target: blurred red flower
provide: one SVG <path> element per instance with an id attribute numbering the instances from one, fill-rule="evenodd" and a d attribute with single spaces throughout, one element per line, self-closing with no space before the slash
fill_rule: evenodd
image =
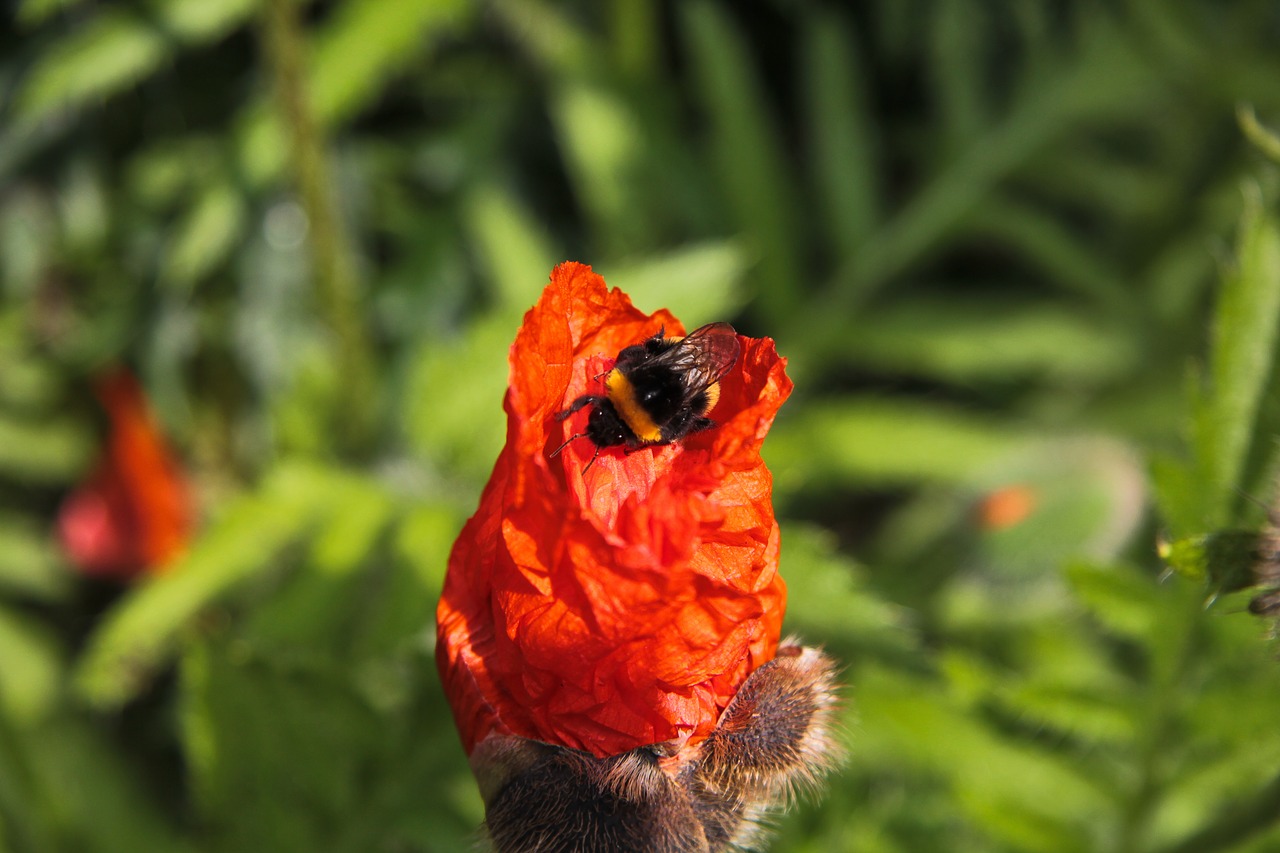
<path id="1" fill-rule="evenodd" d="M 997 531 L 1012 528 L 1028 518 L 1035 510 L 1039 500 L 1034 489 L 1028 485 L 1014 484 L 999 488 L 985 495 L 977 504 L 976 511 L 978 525 L 982 530 Z"/>
<path id="2" fill-rule="evenodd" d="M 71 562 L 85 574 L 129 578 L 146 571 L 162 570 L 188 544 L 194 519 L 193 503 L 187 482 L 171 449 L 151 414 L 142 388 L 131 374 L 119 368 L 102 376 L 95 384 L 95 391 L 109 419 L 109 429 L 102 455 L 89 477 L 66 498 L 58 513 L 58 533 Z"/>
<path id="3" fill-rule="evenodd" d="M 740 337 L 741 355 L 726 377 L 711 417 L 717 425 L 670 445 L 646 447 L 628 454 L 622 447 L 606 448 L 584 475 L 595 446 L 586 438 L 572 442 L 554 459 L 547 454 L 583 428 L 588 409 L 562 422 L 554 417 L 581 394 L 601 392 L 600 379 L 620 350 L 664 330 L 668 336 L 684 335 L 682 324 L 665 310 L 646 316 L 584 264 L 558 265 L 540 301 L 527 313 L 511 350 L 507 440 L 476 511 L 455 543 L 438 612 L 437 661 L 467 754 L 491 734 L 511 734 L 608 756 L 654 742 L 702 740 L 749 674 L 775 655 L 785 604 L 785 586 L 777 571 L 780 537 L 771 502 L 771 476 L 759 453 L 765 435 L 792 386 L 771 340 Z"/>

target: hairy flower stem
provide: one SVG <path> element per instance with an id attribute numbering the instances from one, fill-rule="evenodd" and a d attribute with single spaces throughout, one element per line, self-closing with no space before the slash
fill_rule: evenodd
<path id="1" fill-rule="evenodd" d="M 334 196 L 334 182 L 325 151 L 325 140 L 312 109 L 306 78 L 305 42 L 298 14 L 299 0 L 267 0 L 264 11 L 264 40 L 273 75 L 278 111 L 288 139 L 299 199 L 310 225 L 309 241 L 319 312 L 336 340 L 340 394 L 334 394 L 332 414 L 342 451 L 358 452 L 367 445 L 372 430 L 374 409 L 371 351 L 360 299 L 360 284 L 350 238 L 342 222 Z"/>

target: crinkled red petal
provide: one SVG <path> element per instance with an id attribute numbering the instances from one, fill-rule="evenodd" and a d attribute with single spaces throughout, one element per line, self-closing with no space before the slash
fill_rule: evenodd
<path id="1" fill-rule="evenodd" d="M 704 737 L 747 674 L 774 655 L 785 604 L 785 587 L 777 572 L 779 539 L 771 501 L 771 479 L 758 450 L 791 384 L 771 341 L 741 338 L 742 356 L 722 382 L 721 398 L 710 415 L 718 426 L 674 444 L 627 451 L 607 447 L 583 475 L 596 447 L 586 438 L 572 442 L 554 459 L 547 454 L 584 427 L 589 408 L 562 422 L 554 417 L 582 393 L 603 393 L 599 379 L 619 350 L 657 333 L 684 334 L 683 326 L 666 311 L 646 316 L 586 266 L 567 262 L 556 269 L 539 303 L 528 314 L 512 348 L 507 441 L 479 506 L 455 545 L 439 610 L 438 661 L 467 752 L 491 732 L 510 733 L 607 755 L 655 742 Z"/>

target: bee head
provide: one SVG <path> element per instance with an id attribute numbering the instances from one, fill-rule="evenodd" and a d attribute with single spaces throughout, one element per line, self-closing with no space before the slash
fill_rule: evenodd
<path id="1" fill-rule="evenodd" d="M 586 430 L 586 436 L 599 447 L 608 447 L 626 443 L 629 431 L 615 409 L 611 402 L 606 399 L 601 399 L 594 405 L 588 419 Z"/>

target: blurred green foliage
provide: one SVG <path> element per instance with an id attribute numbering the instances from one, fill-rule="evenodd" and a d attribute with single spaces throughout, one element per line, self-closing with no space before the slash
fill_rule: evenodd
<path id="1" fill-rule="evenodd" d="M 820 802 L 799 805 L 780 821 L 776 851 L 1265 851 L 1280 845 L 1280 669 L 1266 626 L 1244 611 L 1251 545 L 1275 491 L 1280 410 L 1280 220 L 1277 216 L 1280 15 L 1263 0 L 876 3 L 487 0 L 130 0 L 22 0 L 0 43 L 0 850 L 467 850 L 483 815 L 432 666 L 433 613 L 451 541 L 472 508 L 502 441 L 506 348 L 557 260 L 587 260 L 646 310 L 669 306 L 692 325 L 719 319 L 777 340 L 798 386 L 768 442 L 791 593 L 788 626 L 846 662 L 849 761 Z M 52 535 L 58 502 L 90 467 L 103 426 L 87 383 L 117 361 L 135 366 L 200 488 L 205 523 L 189 554 L 166 575 L 125 589 L 76 577 Z M 1031 497 L 1025 518 L 997 521 L 988 500 L 1015 486 Z"/>

